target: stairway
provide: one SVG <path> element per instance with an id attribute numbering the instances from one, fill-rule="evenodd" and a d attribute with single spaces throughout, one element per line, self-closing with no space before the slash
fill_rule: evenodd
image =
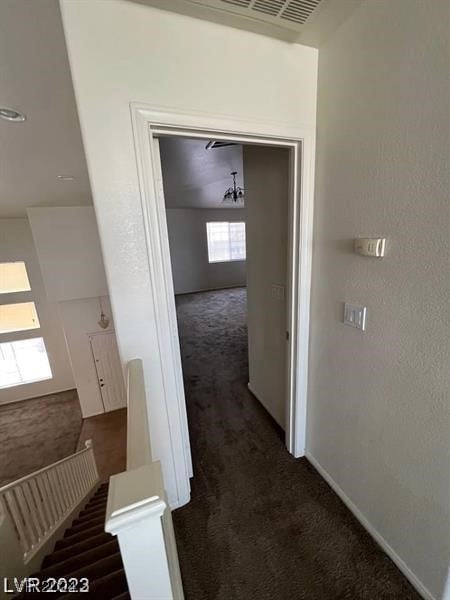
<path id="1" fill-rule="evenodd" d="M 126 600 L 130 598 L 117 539 L 105 532 L 104 527 L 108 489 L 108 483 L 101 485 L 72 524 L 70 528 L 65 531 L 63 538 L 56 542 L 53 552 L 45 557 L 40 571 L 31 576 L 39 578 L 41 583 L 48 578 L 75 578 L 79 580 L 86 577 L 89 581 L 89 592 L 78 592 L 80 598 L 94 598 L 98 600 Z M 52 598 L 74 599 L 75 593 L 66 591 L 51 593 Z M 16 599 L 35 597 L 42 599 L 43 594 L 35 592 L 17 594 Z"/>

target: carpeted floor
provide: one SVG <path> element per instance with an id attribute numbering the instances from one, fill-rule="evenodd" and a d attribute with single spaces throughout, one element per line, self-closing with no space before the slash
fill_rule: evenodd
<path id="1" fill-rule="evenodd" d="M 0 406 L 0 485 L 10 482 L 69 455 L 75 451 L 82 424 L 82 417 L 76 389 Z"/>
<path id="2" fill-rule="evenodd" d="M 384 554 L 306 459 L 295 459 L 287 453 L 277 427 L 258 402 L 247 390 L 247 344 L 245 318 L 246 297 L 244 288 L 177 296 L 177 308 L 194 470 L 191 503 L 173 513 L 186 600 L 339 600 L 418 599 L 418 595 L 388 557 Z"/>

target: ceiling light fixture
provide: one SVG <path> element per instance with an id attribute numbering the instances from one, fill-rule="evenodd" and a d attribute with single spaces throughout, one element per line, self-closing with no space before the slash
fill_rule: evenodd
<path id="1" fill-rule="evenodd" d="M 22 113 L 13 109 L 5 107 L 1 107 L 0 110 L 0 117 L 6 120 L 14 122 L 22 122 L 26 120 L 26 116 Z"/>
<path id="2" fill-rule="evenodd" d="M 233 186 L 228 188 L 225 193 L 223 197 L 222 203 L 228 204 L 230 203 L 234 204 L 238 203 L 244 203 L 244 189 L 236 185 L 236 179 L 237 171 L 232 171 L 231 174 L 233 178 Z"/>
<path id="3" fill-rule="evenodd" d="M 57 178 L 58 180 L 63 181 L 72 181 L 76 178 L 74 176 L 64 175 L 58 175 Z"/>
<path id="4" fill-rule="evenodd" d="M 206 151 L 211 149 L 237 145 L 239 145 L 235 142 L 224 140 L 210 140 L 205 147 Z"/>

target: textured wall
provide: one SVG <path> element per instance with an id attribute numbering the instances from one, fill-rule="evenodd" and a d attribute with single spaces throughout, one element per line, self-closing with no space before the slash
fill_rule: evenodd
<path id="1" fill-rule="evenodd" d="M 167 221 L 174 288 L 175 294 L 246 285 L 246 261 L 238 261 L 214 263 L 208 263 L 208 250 L 206 226 L 207 222 L 219 221 L 240 222 L 246 220 L 245 209 L 167 209 Z"/>
<path id="2" fill-rule="evenodd" d="M 450 14 L 448 2 L 441 0 L 368 0 L 319 52 L 318 113 L 318 139 L 312 308 L 312 327 L 308 449 L 390 546 L 437 599 L 441 598 L 447 573 L 450 536 L 449 492 L 450 488 L 449 444 L 450 369 L 449 266 L 450 244 L 449 174 Z M 386 259 L 379 261 L 352 254 L 351 239 L 362 234 L 384 234 L 389 240 Z M 342 304 L 345 300 L 368 305 L 367 331 L 363 333 L 342 325 Z"/>
<path id="3" fill-rule="evenodd" d="M 107 295 L 108 291 L 98 231 L 93 206 L 72 206 L 70 207 L 45 207 L 29 208 L 27 211 L 33 236 L 48 297 L 54 300 L 61 301 L 103 296 Z"/>
<path id="4" fill-rule="evenodd" d="M 286 420 L 286 380 L 287 376 L 286 353 L 286 330 L 287 326 L 286 303 L 286 293 L 283 298 L 275 298 L 271 290 L 273 284 L 285 287 L 287 282 L 289 156 L 288 149 L 246 145 L 243 153 L 246 190 L 247 220 L 247 304 L 248 326 L 249 382 L 251 390 L 281 427 L 285 428 Z"/>
<path id="5" fill-rule="evenodd" d="M 178 415 L 178 408 L 165 405 L 164 394 L 174 394 L 174 383 L 165 378 L 161 365 L 152 303 L 148 301 L 152 294 L 129 107 L 130 102 L 138 101 L 182 111 L 231 115 L 237 119 L 280 123 L 315 128 L 316 100 L 317 50 L 300 46 L 120 0 L 113 2 L 92 2 L 88 0 L 61 0 L 63 20 L 104 258 L 122 360 L 141 357 L 149 396 L 149 408 L 154 458 L 161 460 L 170 503 L 186 502 L 186 486 L 176 485 L 182 480 L 188 481 L 185 462 L 175 458 L 183 455 L 181 425 L 172 415 Z M 239 93 L 227 93 L 230 70 Z"/>

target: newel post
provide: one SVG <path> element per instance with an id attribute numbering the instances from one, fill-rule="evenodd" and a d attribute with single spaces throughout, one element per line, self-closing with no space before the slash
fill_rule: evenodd
<path id="1" fill-rule="evenodd" d="M 165 495 L 161 485 L 162 479 L 158 462 L 113 476 L 110 480 L 105 531 L 117 536 L 125 571 L 130 594 L 133 600 L 182 600 L 183 594 L 180 583 L 178 561 L 176 554 L 171 556 L 171 515 L 164 499 Z"/>

